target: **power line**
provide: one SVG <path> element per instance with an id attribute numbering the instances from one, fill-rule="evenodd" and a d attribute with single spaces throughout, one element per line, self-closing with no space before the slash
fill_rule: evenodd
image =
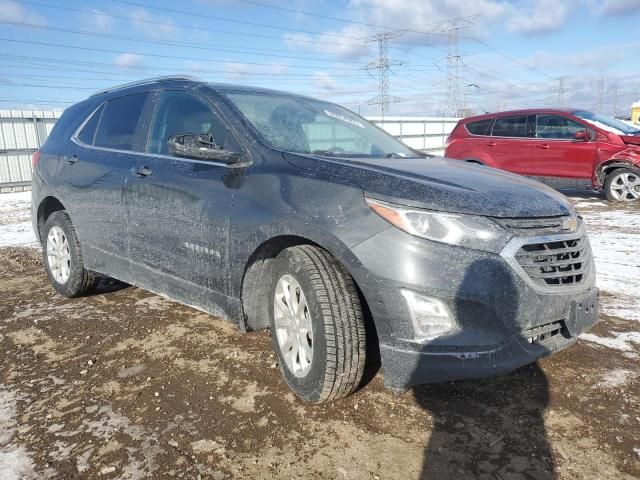
<path id="1" fill-rule="evenodd" d="M 100 48 L 63 44 L 48 42 L 41 42 L 4 38 L 0 38 L 0 42 L 7 42 L 27 44 L 62 48 L 97 52 L 122 54 L 127 53 L 143 56 L 168 59 L 189 60 L 200 62 L 226 63 L 235 64 L 256 65 L 274 67 L 298 68 L 303 69 L 317 69 L 317 66 L 311 66 L 280 64 L 274 64 L 258 62 L 252 62 L 244 61 L 240 62 L 225 60 L 212 59 L 197 57 L 190 57 L 152 53 Z M 361 71 L 361 68 L 341 68 L 341 70 L 357 71 Z"/>
<path id="2" fill-rule="evenodd" d="M 340 38 L 347 38 L 361 40 L 360 37 L 351 36 L 339 34 L 333 34 L 322 32 L 312 31 L 293 28 L 240 20 L 200 13 L 188 12 L 180 10 L 143 3 L 136 2 L 128 0 L 109 0 L 112 2 L 129 5 L 161 11 L 169 13 L 206 19 L 245 25 L 264 28 L 317 35 Z"/>
<path id="3" fill-rule="evenodd" d="M 501 56 L 510 60 L 511 61 L 532 71 L 548 78 L 552 78 L 550 75 L 527 64 L 518 60 L 511 56 L 495 48 L 483 41 L 475 37 L 468 37 L 476 42 Z"/>
<path id="4" fill-rule="evenodd" d="M 378 72 L 378 96 L 372 99 L 367 103 L 380 106 L 380 114 L 383 120 L 385 115 L 388 110 L 391 99 L 389 95 L 389 89 L 388 76 L 391 65 L 400 65 L 400 62 L 389 59 L 388 50 L 388 46 L 389 40 L 400 37 L 405 32 L 401 31 L 387 32 L 374 35 L 367 39 L 368 42 L 376 42 L 378 45 L 378 57 L 377 61 L 371 63 L 366 66 L 367 69 L 376 69 Z"/>
<path id="5" fill-rule="evenodd" d="M 238 32 L 200 27 L 196 26 L 177 24 L 170 22 L 165 22 L 120 15 L 109 14 L 104 12 L 89 11 L 85 10 L 57 5 L 52 5 L 26 0 L 13 0 L 19 3 L 70 12 L 78 13 L 84 15 L 98 16 L 115 19 L 160 26 L 168 26 L 177 28 L 229 35 L 233 35 L 245 37 L 262 38 L 272 39 L 281 41 L 282 37 L 272 35 L 258 34 L 250 32 Z M 336 42 L 322 41 L 326 45 L 344 46 L 351 45 L 363 45 L 364 41 L 354 36 L 359 42 Z M 287 38 L 288 42 L 298 43 L 317 44 L 317 40 L 312 40 L 293 38 Z"/>
<path id="6" fill-rule="evenodd" d="M 472 27 L 473 23 L 472 18 L 465 18 L 451 21 L 440 29 L 441 32 L 447 35 L 447 84 L 448 88 L 447 103 L 448 116 L 457 116 L 460 104 L 459 85 L 459 73 L 461 58 L 459 51 L 460 34 L 461 30 Z"/>
<path id="7" fill-rule="evenodd" d="M 566 76 L 562 76 L 555 78 L 558 82 L 558 105 L 560 108 L 564 107 L 565 101 L 565 92 L 566 94 L 565 84 Z"/>
<path id="8" fill-rule="evenodd" d="M 262 53 L 266 51 L 282 51 L 282 50 L 253 47 L 232 46 L 228 45 L 206 46 L 200 44 L 162 40 L 156 40 L 140 37 L 94 32 L 60 27 L 56 27 L 18 22 L 4 21 L 0 21 L 0 24 L 4 24 L 67 33 L 117 39 L 157 45 L 167 45 L 193 49 L 224 52 L 231 53 L 239 53 L 249 55 L 254 55 L 267 56 L 279 58 L 325 62 L 335 63 L 335 60 L 331 59 L 290 55 Z M 356 61 L 342 60 L 341 63 L 356 64 L 361 63 Z M 259 53 L 251 52 L 251 50 L 259 51 Z"/>

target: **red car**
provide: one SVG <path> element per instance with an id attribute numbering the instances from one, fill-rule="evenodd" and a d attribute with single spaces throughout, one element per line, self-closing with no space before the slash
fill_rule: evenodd
<path id="1" fill-rule="evenodd" d="M 445 157 L 478 163 L 534 178 L 556 188 L 590 188 L 603 189 L 610 201 L 634 201 L 640 199 L 640 130 L 616 119 L 583 110 L 571 109 L 536 109 L 495 113 L 466 118 L 458 123 L 447 140 Z"/>

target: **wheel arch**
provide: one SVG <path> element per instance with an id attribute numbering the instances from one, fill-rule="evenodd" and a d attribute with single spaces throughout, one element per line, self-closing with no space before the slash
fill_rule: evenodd
<path id="1" fill-rule="evenodd" d="M 42 199 L 42 200 L 38 206 L 36 217 L 37 233 L 40 241 L 42 239 L 42 232 L 45 224 L 50 215 L 57 211 L 68 211 L 59 199 L 51 195 Z"/>
<path id="2" fill-rule="evenodd" d="M 257 247 L 251 255 L 245 266 L 241 286 L 241 295 L 244 323 L 244 330 L 249 331 L 259 330 L 268 328 L 270 323 L 269 299 L 270 293 L 270 282 L 264 280 L 270 278 L 272 263 L 279 253 L 288 248 L 303 245 L 311 245 L 325 250 L 351 275 L 359 293 L 367 325 L 373 323 L 370 317 L 367 301 L 361 290 L 356 277 L 352 272 L 349 264 L 340 260 L 340 252 L 335 252 L 335 244 L 332 249 L 323 242 L 316 241 L 304 236 L 292 235 L 280 235 L 266 240 Z M 366 328 L 376 328 L 370 325 Z M 344 250 L 348 250 L 345 245 Z"/>
<path id="3" fill-rule="evenodd" d="M 631 160 L 621 159 L 611 159 L 604 162 L 599 165 L 596 170 L 596 179 L 598 183 L 601 187 L 604 186 L 605 181 L 607 176 L 612 172 L 617 169 L 622 168 L 629 168 L 640 171 L 640 167 Z"/>

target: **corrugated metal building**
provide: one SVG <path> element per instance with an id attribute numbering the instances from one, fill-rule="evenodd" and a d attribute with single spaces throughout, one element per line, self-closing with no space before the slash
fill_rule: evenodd
<path id="1" fill-rule="evenodd" d="M 31 177 L 31 154 L 43 144 L 61 113 L 57 111 L 0 110 L 0 192 L 30 189 Z M 442 154 L 446 138 L 457 122 L 456 118 L 414 117 L 388 117 L 383 120 L 374 116 L 370 120 L 411 147 L 420 150 Z M 348 149 L 352 141 L 344 132 L 331 131 L 326 138 L 331 138 Z M 318 150 L 323 147 L 318 145 Z"/>
<path id="2" fill-rule="evenodd" d="M 56 121 L 60 116 L 62 112 L 48 111 L 14 110 L 0 110 L 0 192 L 29 189 L 31 181 L 31 154 L 42 145 L 51 131 Z"/>

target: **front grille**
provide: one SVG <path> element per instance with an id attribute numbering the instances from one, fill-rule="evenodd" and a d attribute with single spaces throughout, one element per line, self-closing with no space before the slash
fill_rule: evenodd
<path id="1" fill-rule="evenodd" d="M 557 321 L 526 329 L 523 333 L 524 338 L 531 344 L 538 343 L 550 339 L 563 332 L 565 329 L 564 321 Z"/>
<path id="2" fill-rule="evenodd" d="M 524 244 L 516 254 L 517 261 L 527 274 L 535 283 L 545 286 L 561 286 L 581 284 L 585 279 L 590 261 L 590 250 L 585 236 L 573 239 L 538 243 Z"/>
<path id="3" fill-rule="evenodd" d="M 517 235 L 524 236 L 535 236 L 555 234 L 562 232 L 564 222 L 571 217 L 567 216 L 556 216 L 552 217 L 511 218 L 495 218 L 496 221 Z"/>

